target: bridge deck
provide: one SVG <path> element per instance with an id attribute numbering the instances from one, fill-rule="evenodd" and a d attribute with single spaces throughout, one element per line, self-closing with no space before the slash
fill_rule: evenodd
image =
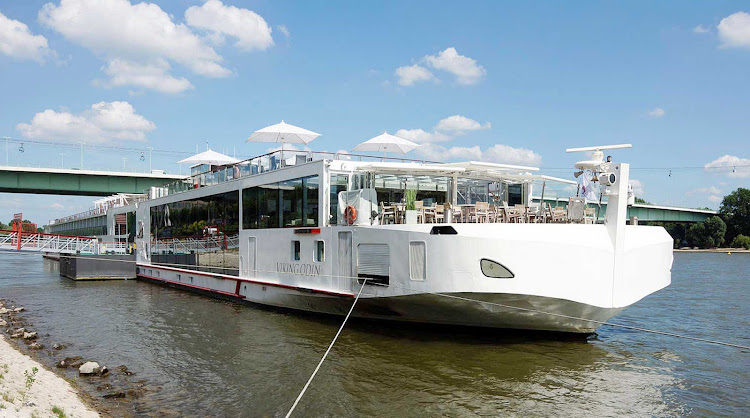
<path id="1" fill-rule="evenodd" d="M 107 196 L 119 193 L 142 193 L 152 187 L 158 187 L 186 177 L 181 175 L 148 173 L 114 172 L 87 170 L 0 166 L 0 192 L 42 194 Z"/>

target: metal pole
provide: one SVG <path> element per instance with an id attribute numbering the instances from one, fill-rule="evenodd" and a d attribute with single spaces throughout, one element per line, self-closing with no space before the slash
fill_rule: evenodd
<path id="1" fill-rule="evenodd" d="M 61 156 L 61 168 L 64 168 L 64 158 L 65 154 L 63 153 L 58 154 Z"/>
<path id="2" fill-rule="evenodd" d="M 81 146 L 80 151 L 80 168 L 82 171 L 83 167 L 83 148 L 84 142 L 79 142 L 80 146 Z"/>
<path id="3" fill-rule="evenodd" d="M 149 151 L 149 173 L 153 172 L 152 171 L 152 153 L 153 147 L 147 147 L 147 148 Z"/>
<path id="4" fill-rule="evenodd" d="M 6 140 L 6 166 L 9 165 L 9 151 L 8 153 L 9 147 L 9 143 L 10 139 L 11 138 L 7 137 L 2 138 Z"/>

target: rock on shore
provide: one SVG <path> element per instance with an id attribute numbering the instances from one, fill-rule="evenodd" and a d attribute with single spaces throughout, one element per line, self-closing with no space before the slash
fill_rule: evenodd
<path id="1" fill-rule="evenodd" d="M 83 364 L 79 367 L 79 374 L 84 375 L 91 375 L 98 374 L 100 367 L 98 363 L 90 361 Z"/>

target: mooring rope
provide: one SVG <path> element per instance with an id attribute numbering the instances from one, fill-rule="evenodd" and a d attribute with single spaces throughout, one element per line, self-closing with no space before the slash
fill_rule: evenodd
<path id="1" fill-rule="evenodd" d="M 295 401 L 286 415 L 285 418 L 289 418 L 308 388 L 337 340 L 350 316 L 364 288 L 367 279 L 364 279 L 359 291 L 357 295 L 341 325 L 327 349 L 317 366 L 297 397 Z"/>
<path id="2" fill-rule="evenodd" d="M 437 292 L 423 292 L 421 293 L 462 300 L 483 304 L 487 304 L 509 309 L 542 314 L 570 319 L 596 323 L 601 325 L 672 337 L 699 342 L 737 348 L 746 350 L 750 350 L 750 346 L 697 337 L 633 326 L 561 314 L 526 308 L 486 301 L 445 294 Z M 351 280 L 364 280 L 363 278 L 357 277 L 322 274 L 321 277 L 344 278 Z M 153 265 L 157 267 L 160 265 L 169 266 L 202 267 L 194 265 L 161 263 Z M 291 272 L 264 271 L 255 269 L 253 272 L 295 275 Z M 72 257 L 82 259 L 104 260 L 102 258 L 79 256 L 81 255 L 66 255 L 66 257 Z M 136 263 L 136 260 L 107 260 L 114 262 L 125 262 Z M 38 256 L 38 253 L 20 252 L 18 254 Z M 217 269 L 237 270 L 237 268 L 213 267 L 209 267 Z M 403 286 L 393 283 L 389 285 L 391 286 L 407 289 Z M 379 285 L 376 282 L 369 285 Z M 360 290 L 360 295 L 364 286 L 364 284 Z"/>

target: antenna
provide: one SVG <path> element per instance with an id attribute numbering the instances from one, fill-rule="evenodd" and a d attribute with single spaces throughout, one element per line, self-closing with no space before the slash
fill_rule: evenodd
<path id="1" fill-rule="evenodd" d="M 607 145 L 587 147 L 573 148 L 566 149 L 566 152 L 584 152 L 593 151 L 589 160 L 579 161 L 574 164 L 574 167 L 580 170 L 587 170 L 601 171 L 607 167 L 605 165 L 611 162 L 611 158 L 607 158 L 606 163 L 602 150 L 632 148 L 632 144 L 618 144 L 614 145 Z"/>
<path id="2" fill-rule="evenodd" d="M 588 147 L 570 148 L 566 149 L 567 153 L 573 152 L 577 152 L 598 151 L 612 149 L 619 149 L 632 148 L 632 144 L 618 144 L 614 145 L 610 145 L 594 146 Z"/>

